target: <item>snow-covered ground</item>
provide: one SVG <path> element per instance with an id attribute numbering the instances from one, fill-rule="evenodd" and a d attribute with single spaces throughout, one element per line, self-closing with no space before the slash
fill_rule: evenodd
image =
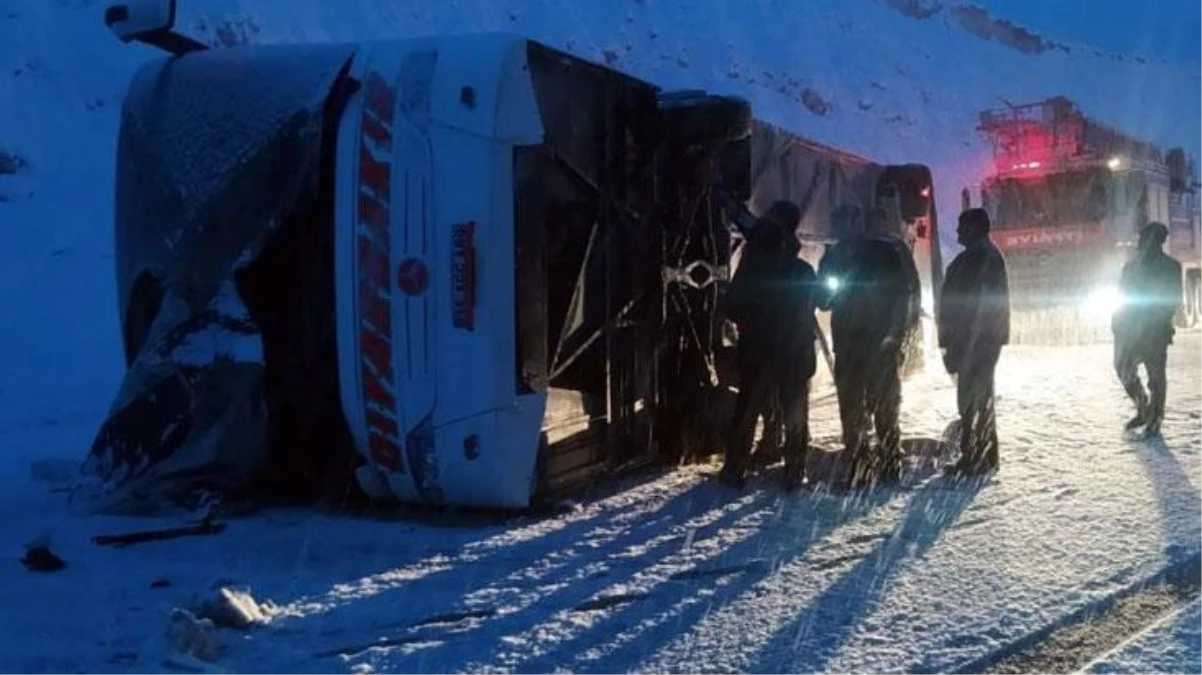
<path id="1" fill-rule="evenodd" d="M 103 30 L 96 0 L 8 0 L 0 4 L 0 468 L 0 537 L 11 563 L 0 566 L 0 671 L 159 670 L 168 611 L 217 580 L 241 581 L 284 608 L 276 620 L 247 634 L 223 633 L 221 666 L 239 670 L 837 670 L 943 670 L 989 657 L 1006 644 L 1170 565 L 1187 563 L 1200 553 L 1200 336 L 1183 336 L 1173 351 L 1165 443 L 1130 442 L 1117 430 L 1128 414 L 1105 348 L 1008 350 L 1001 367 L 1003 471 L 978 489 L 950 486 L 922 468 L 901 488 L 854 500 L 819 493 L 788 497 L 758 487 L 732 496 L 688 469 L 627 484 L 557 517 L 496 522 L 447 518 L 368 520 L 306 510 L 274 510 L 234 521 L 223 535 L 114 549 L 95 546 L 89 537 L 167 523 L 71 515 L 61 495 L 29 479 L 32 460 L 82 460 L 122 376 L 112 256 L 112 171 L 120 97 L 135 67 L 156 55 L 144 47 L 121 45 Z M 180 0 L 182 29 L 215 42 L 343 41 L 484 30 L 516 31 L 671 88 L 697 87 L 749 97 L 760 117 L 823 141 L 886 161 L 924 161 L 934 168 L 942 214 L 954 214 L 960 185 L 980 179 L 986 152 L 974 129 L 979 109 L 1064 94 L 1111 124 L 1199 154 L 1199 67 L 1138 54 L 1109 54 L 1074 42 L 1031 53 L 980 36 L 988 26 L 962 4 L 901 0 L 818 2 L 719 0 L 338 0 Z M 906 387 L 905 430 L 910 437 L 936 437 L 955 414 L 948 378 L 932 372 Z M 33 575 L 16 563 L 24 543 L 41 535 L 69 564 L 63 572 Z M 819 444 L 833 447 L 837 417 L 829 407 L 814 412 Z M 1193 673 L 1202 669 L 1195 649 L 1154 667 Z M 1121 671 L 1153 667 L 1122 652 L 1112 658 Z M 395 645 L 364 649 L 383 637 Z"/>
<path id="2" fill-rule="evenodd" d="M 745 493 L 729 493 L 691 468 L 628 482 L 559 516 L 495 521 L 447 515 L 372 521 L 297 509 L 270 510 L 234 521 L 223 534 L 115 549 L 90 544 L 89 536 L 166 524 L 161 521 L 71 516 L 59 496 L 18 479 L 0 491 L 0 523 L 13 561 L 0 577 L 0 593 L 11 610 L 0 614 L 0 671 L 159 670 L 168 612 L 217 580 L 245 584 L 282 607 L 273 622 L 244 634 L 223 630 L 221 666 L 239 671 L 689 671 L 809 672 L 945 671 L 1003 653 L 1006 645 L 1170 566 L 1195 561 L 1202 548 L 1200 493 L 1202 474 L 1202 335 L 1182 335 L 1170 353 L 1169 411 L 1162 441 L 1129 440 L 1120 429 L 1130 410 L 1111 372 L 1109 348 L 1010 348 L 1000 364 L 1001 473 L 982 485 L 954 485 L 917 465 L 904 486 L 857 498 L 812 492 L 786 497 L 758 478 Z M 954 415 L 954 393 L 945 374 L 927 371 L 905 385 L 904 428 L 907 438 L 936 438 Z M 69 566 L 58 573 L 29 574 L 16 563 L 21 543 L 45 535 Z M 833 447 L 838 430 L 835 411 L 827 404 L 813 413 L 818 446 Z M 1195 650 L 1155 669 L 1196 673 L 1201 667 Z M 61 457 L 75 458 L 75 447 L 59 446 Z M 18 471 L 6 453 L 5 477 Z"/>

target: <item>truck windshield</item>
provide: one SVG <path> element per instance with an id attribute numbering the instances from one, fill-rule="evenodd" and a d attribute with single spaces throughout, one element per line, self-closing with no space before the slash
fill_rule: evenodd
<path id="1" fill-rule="evenodd" d="M 986 198 L 996 204 L 995 226 L 1002 229 L 1015 228 L 1049 227 L 1097 223 L 1106 218 L 1109 204 L 1108 182 L 1111 178 L 1110 172 L 1090 170 L 1048 175 L 1034 178 L 1002 179 L 990 187 Z"/>

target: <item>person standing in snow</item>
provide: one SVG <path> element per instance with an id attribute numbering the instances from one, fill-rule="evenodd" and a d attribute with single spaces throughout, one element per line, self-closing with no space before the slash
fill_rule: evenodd
<path id="1" fill-rule="evenodd" d="M 908 312 L 905 329 L 908 340 L 916 335 L 922 315 L 922 294 L 921 281 L 912 249 L 898 236 L 897 229 L 892 225 L 896 221 L 890 217 L 888 211 L 880 206 L 870 210 L 868 228 L 870 235 L 890 243 L 896 250 L 903 265 L 902 271 L 907 297 Z"/>
<path id="2" fill-rule="evenodd" d="M 1122 269 L 1119 288 L 1124 303 L 1112 318 L 1112 328 L 1115 338 L 1114 366 L 1119 379 L 1128 395 L 1136 405 L 1137 413 L 1125 427 L 1131 431 L 1145 425 L 1145 433 L 1150 436 L 1159 435 L 1165 406 L 1167 350 L 1174 336 L 1173 317 L 1182 305 L 1183 292 L 1181 263 L 1163 252 L 1162 247 L 1168 236 L 1168 229 L 1158 221 L 1141 228 L 1137 253 Z M 1142 363 L 1147 370 L 1149 395 L 1138 377 L 1138 367 Z"/>
<path id="3" fill-rule="evenodd" d="M 794 232 L 800 221 L 800 209 L 791 202 L 779 201 L 760 219 L 749 235 L 741 263 L 728 290 L 729 315 L 739 329 L 738 360 L 741 375 L 739 391 L 724 465 L 718 477 L 726 484 L 741 488 L 747 470 L 756 421 L 779 396 L 785 432 L 786 489 L 798 488 L 804 479 L 804 465 L 808 444 L 808 386 L 816 368 L 814 348 L 813 268 L 798 258 L 799 243 Z"/>
<path id="4" fill-rule="evenodd" d="M 819 272 L 821 287 L 818 307 L 832 311 L 831 325 L 835 362 L 835 377 L 845 449 L 851 461 L 846 485 L 851 488 L 870 486 L 878 481 L 895 482 L 899 477 L 901 461 L 899 415 L 901 392 L 900 378 L 905 338 L 914 320 L 911 281 L 907 270 L 914 265 L 904 244 L 881 237 L 886 221 L 883 213 L 873 213 L 872 233 L 867 230 L 861 208 L 849 205 L 838 208 L 831 218 L 837 242 L 820 261 Z M 877 452 L 872 453 L 868 440 L 868 425 L 875 422 L 878 444 Z"/>
<path id="5" fill-rule="evenodd" d="M 962 427 L 960 443 L 961 458 L 947 470 L 950 474 L 979 475 L 996 469 L 1000 461 L 994 395 L 994 375 L 1002 348 L 1009 341 L 1010 311 L 1007 269 L 1004 257 L 992 242 L 989 235 L 991 227 L 988 214 L 983 208 L 965 210 L 960 216 L 957 231 L 959 243 L 965 248 L 948 267 L 941 294 L 941 311 L 938 318 L 938 344 L 944 351 L 944 361 L 947 372 L 957 377 L 957 401 Z"/>
<path id="6" fill-rule="evenodd" d="M 907 354 L 915 337 L 921 318 L 921 282 L 912 250 L 899 236 L 886 209 L 877 207 L 870 211 L 868 225 L 869 235 L 892 246 L 895 255 L 882 271 L 882 291 L 886 294 L 882 301 L 888 309 L 889 332 L 883 344 L 882 368 L 879 374 L 871 380 L 869 390 L 869 409 L 873 411 L 878 440 L 881 478 L 892 483 L 899 476 L 902 457 L 899 425 L 901 398 L 901 377 Z"/>

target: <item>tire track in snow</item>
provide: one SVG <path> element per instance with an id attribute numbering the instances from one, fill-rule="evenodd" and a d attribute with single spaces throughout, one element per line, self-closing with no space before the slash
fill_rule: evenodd
<path id="1" fill-rule="evenodd" d="M 1131 638 L 1158 624 L 1166 617 L 1191 600 L 1198 598 L 1202 576 L 1202 553 L 1194 555 L 1138 582 L 1086 605 L 1050 623 L 979 658 L 959 665 L 949 671 L 956 673 L 1011 673 L 1042 672 L 1057 673 L 1074 672 L 1112 651 Z"/>

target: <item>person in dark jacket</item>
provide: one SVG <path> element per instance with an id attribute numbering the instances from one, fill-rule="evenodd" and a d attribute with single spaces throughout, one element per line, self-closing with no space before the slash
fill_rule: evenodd
<path id="1" fill-rule="evenodd" d="M 835 354 L 835 376 L 845 448 L 850 459 L 847 487 L 869 486 L 879 481 L 892 482 L 898 479 L 901 464 L 899 415 L 901 392 L 902 347 L 912 320 L 911 284 L 907 270 L 913 263 L 892 240 L 869 235 L 865 228 L 863 212 L 856 206 L 844 206 L 836 210 L 831 221 L 839 242 L 823 257 L 819 267 L 820 289 L 819 308 L 831 310 L 832 341 Z M 868 440 L 868 424 L 875 423 L 878 444 L 877 453 L 872 453 Z"/>
<path id="2" fill-rule="evenodd" d="M 757 419 L 766 412 L 774 400 L 780 400 L 785 431 L 786 488 L 795 488 L 803 482 L 805 457 L 808 447 L 808 385 L 815 371 L 813 290 L 815 277 L 812 267 L 797 257 L 799 246 L 795 233 L 800 220 L 800 209 L 790 202 L 777 202 L 759 221 L 748 239 L 739 267 L 728 291 L 729 314 L 739 330 L 738 359 L 741 374 L 739 392 L 725 462 L 719 477 L 728 484 L 741 487 L 746 472 Z"/>
<path id="3" fill-rule="evenodd" d="M 903 276 L 908 299 L 908 317 L 906 323 L 906 330 L 908 337 L 915 337 L 922 317 L 922 293 L 921 280 L 912 250 L 901 237 L 897 227 L 892 224 L 897 222 L 891 219 L 887 210 L 881 207 L 876 207 L 870 213 L 868 227 L 868 231 L 871 236 L 887 241 L 897 250 L 900 259 L 903 263 Z"/>
<path id="4" fill-rule="evenodd" d="M 1179 262 L 1163 252 L 1162 247 L 1168 236 L 1168 229 L 1162 223 L 1152 222 L 1141 230 L 1137 254 L 1122 269 L 1119 288 L 1124 303 L 1111 320 L 1115 339 L 1114 366 L 1119 379 L 1127 393 L 1136 404 L 1136 416 L 1127 423 L 1126 428 L 1131 431 L 1145 425 L 1145 433 L 1150 436 L 1159 435 L 1165 406 L 1167 349 L 1174 335 L 1173 317 L 1181 307 L 1183 295 L 1182 268 Z M 1138 377 L 1138 367 L 1142 363 L 1147 370 L 1149 395 Z"/>
<path id="5" fill-rule="evenodd" d="M 938 342 L 944 353 L 946 370 L 957 378 L 957 402 L 962 425 L 960 444 L 961 457 L 948 471 L 953 474 L 980 475 L 996 469 L 1000 460 L 994 400 L 994 375 L 1002 348 L 1009 340 L 1010 309 L 1007 270 L 1004 257 L 990 239 L 990 220 L 984 208 L 968 209 L 960 215 L 957 233 L 964 250 L 953 260 L 946 273 L 941 296 L 941 311 L 938 318 Z"/>

